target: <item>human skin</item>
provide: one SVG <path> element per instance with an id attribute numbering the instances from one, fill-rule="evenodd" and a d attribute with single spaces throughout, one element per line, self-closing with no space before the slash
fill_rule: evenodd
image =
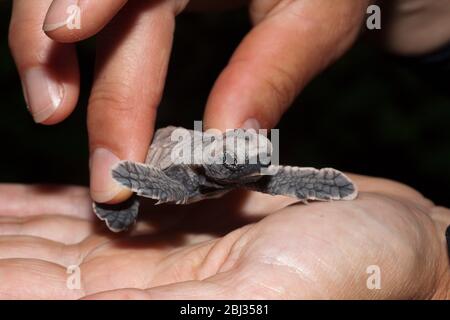
<path id="1" fill-rule="evenodd" d="M 77 102 L 79 90 L 79 74 L 74 43 L 98 33 L 98 43 L 96 73 L 88 107 L 88 125 L 91 160 L 91 196 L 98 202 L 116 203 L 125 200 L 130 194 L 122 189 L 111 179 L 110 168 L 120 160 L 143 161 L 153 134 L 156 111 L 162 95 L 175 25 L 175 16 L 188 8 L 195 10 L 222 10 L 248 3 L 254 26 L 242 42 L 219 77 L 211 93 L 205 110 L 204 121 L 206 127 L 222 129 L 241 127 L 274 127 L 293 100 L 310 80 L 347 50 L 360 33 L 369 0 L 314 0 L 296 0 L 211 1 L 165 0 L 143 1 L 109 0 L 98 1 L 88 0 L 14 0 L 10 31 L 10 46 L 23 82 L 27 104 L 36 122 L 48 125 L 60 122 L 71 113 Z M 393 52 L 408 55 L 427 53 L 450 40 L 450 7 L 447 0 L 390 0 L 377 2 L 383 6 L 380 43 Z M 81 9 L 81 29 L 54 28 L 55 24 L 67 19 L 67 6 L 76 2 Z"/>
<path id="2" fill-rule="evenodd" d="M 251 192 L 234 192 L 220 199 L 208 200 L 188 206 L 146 206 L 132 232 L 115 234 L 107 230 L 103 223 L 93 216 L 88 189 L 81 187 L 0 185 L 0 298 L 21 299 L 239 299 L 448 299 L 450 290 L 450 268 L 445 241 L 445 229 L 450 223 L 450 210 L 436 206 L 413 189 L 392 181 L 350 174 L 360 189 L 359 197 L 354 201 L 314 202 L 307 205 L 295 203 L 294 199 Z M 69 289 L 66 284 L 68 278 L 67 267 L 73 265 L 80 266 L 81 289 Z M 368 289 L 367 284 L 369 266 L 378 266 L 380 271 L 380 289 Z"/>

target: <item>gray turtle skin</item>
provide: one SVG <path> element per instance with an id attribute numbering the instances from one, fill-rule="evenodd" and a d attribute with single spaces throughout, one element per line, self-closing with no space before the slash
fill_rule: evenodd
<path id="1" fill-rule="evenodd" d="M 212 136 L 195 134 L 193 130 L 188 130 L 171 126 L 160 129 L 156 132 L 145 163 L 122 161 L 112 170 L 112 176 L 118 183 L 134 192 L 134 196 L 125 202 L 117 205 L 110 205 L 94 203 L 94 211 L 99 218 L 105 221 L 110 231 L 119 232 L 128 229 L 136 220 L 139 208 L 139 196 L 158 200 L 157 204 L 164 203 L 187 204 L 205 199 L 218 197 L 235 188 L 244 188 L 272 195 L 283 195 L 295 198 L 306 203 L 309 200 L 331 201 L 336 200 L 351 200 L 357 197 L 356 185 L 343 172 L 330 168 L 317 169 L 306 167 L 276 166 L 276 165 L 263 166 L 259 160 L 263 154 L 267 155 L 267 149 L 261 151 L 258 147 L 258 138 L 267 139 L 254 131 L 244 136 L 223 134 L 224 142 L 232 137 L 238 146 L 230 151 L 219 144 L 214 145 Z M 200 153 L 210 152 L 215 161 L 179 163 L 174 155 L 187 148 L 198 153 L 198 145 L 202 147 Z M 185 141 L 173 140 L 172 135 L 177 128 L 185 131 L 190 138 Z M 239 161 L 238 151 L 243 151 L 241 146 L 245 144 L 245 161 Z M 239 139 L 246 143 L 239 146 Z"/>

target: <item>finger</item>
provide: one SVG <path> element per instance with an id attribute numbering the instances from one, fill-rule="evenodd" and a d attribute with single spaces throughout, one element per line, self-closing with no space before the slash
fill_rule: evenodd
<path id="1" fill-rule="evenodd" d="M 95 34 L 103 28 L 117 13 L 127 2 L 127 0 L 106 0 L 98 1 L 76 0 L 53 0 L 45 18 L 43 29 L 51 39 L 61 42 L 73 42 L 82 40 Z"/>
<path id="2" fill-rule="evenodd" d="M 111 167 L 121 160 L 144 161 L 153 130 L 157 106 L 161 98 L 172 42 L 174 26 L 174 10 L 169 2 L 159 2 L 135 1 L 126 6 L 106 29 L 100 34 L 96 76 L 89 103 L 88 114 L 88 125 L 91 156 L 91 195 L 96 202 L 119 202 L 125 200 L 131 194 L 124 191 L 111 177 Z"/>
<path id="3" fill-rule="evenodd" d="M 94 224 L 91 222 L 70 217 L 65 217 L 57 215 L 44 215 L 36 217 L 21 218 L 15 217 L 0 217 L 0 236 L 3 237 L 26 236 L 33 238 L 39 238 L 70 245 L 79 243 L 95 232 L 99 232 L 99 229 L 96 230 Z"/>
<path id="4" fill-rule="evenodd" d="M 351 0 L 337 1 L 322 0 L 314 1 L 290 1 L 288 5 L 282 6 L 287 2 L 281 1 L 270 10 L 264 6 L 273 6 L 274 1 L 260 1 L 254 0 L 252 6 L 252 15 L 257 24 L 241 44 L 216 82 L 208 101 L 205 116 L 205 125 L 210 128 L 226 129 L 240 127 L 273 127 L 302 88 L 318 73 L 343 53 L 350 45 L 358 34 L 365 6 L 368 1 L 355 1 Z"/>
<path id="5" fill-rule="evenodd" d="M 22 81 L 24 94 L 28 109 L 37 123 L 50 124 L 58 123 L 67 117 L 75 107 L 78 98 L 79 88 L 79 72 L 74 46 L 59 44 L 53 41 L 46 36 L 41 27 L 47 10 L 50 4 L 50 0 L 37 1 L 15 0 L 14 2 L 9 34 L 9 44 Z"/>
<path id="6" fill-rule="evenodd" d="M 92 223 L 73 218 L 53 216 L 42 216 L 27 219 L 22 219 L 14 221 L 4 221 L 3 217 L 0 217 L 0 259 L 24 258 L 44 260 L 66 266 L 82 263 L 87 256 L 93 252 L 95 248 L 98 248 L 115 239 L 111 237 L 109 233 L 101 233 L 98 229 L 94 230 Z"/>
<path id="7" fill-rule="evenodd" d="M 0 239 L 0 261 L 6 259 L 18 259 L 22 258 L 27 259 L 35 259 L 55 263 L 63 266 L 76 265 L 80 263 L 80 257 L 75 250 L 75 247 L 66 246 L 61 243 L 37 237 L 21 236 L 2 236 Z"/>
<path id="8" fill-rule="evenodd" d="M 55 214 L 69 216 L 89 220 L 93 220 L 92 206 L 88 190 L 82 187 L 39 185 L 35 185 L 29 186 L 13 184 L 0 184 L 0 216 L 5 216 L 26 217 L 47 214 Z"/>

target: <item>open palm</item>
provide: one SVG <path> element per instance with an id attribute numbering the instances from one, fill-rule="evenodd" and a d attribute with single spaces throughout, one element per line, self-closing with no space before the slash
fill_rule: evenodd
<path id="1" fill-rule="evenodd" d="M 57 187 L 6 185 L 0 187 L 0 298 L 134 298 L 164 299 L 229 298 L 269 299 L 300 298 L 446 298 L 450 277 L 444 242 L 444 230 L 450 219 L 450 210 L 436 207 L 413 190 L 403 185 L 385 180 L 352 175 L 359 187 L 361 193 L 357 200 L 326 203 L 295 204 L 295 200 L 284 197 L 274 197 L 252 192 L 236 192 L 221 198 L 187 206 L 144 206 L 139 221 L 133 230 L 120 234 L 110 233 L 93 215 L 87 189 L 76 187 Z M 380 289 L 367 287 L 368 270 L 371 265 L 380 270 Z M 79 266 L 80 289 L 67 286 L 67 279 L 74 276 L 67 271 L 68 266 Z"/>

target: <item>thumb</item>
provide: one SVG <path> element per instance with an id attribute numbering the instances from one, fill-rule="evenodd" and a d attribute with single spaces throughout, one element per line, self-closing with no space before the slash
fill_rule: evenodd
<path id="1" fill-rule="evenodd" d="M 261 127 L 269 128 L 275 125 L 300 91 L 311 79 L 348 49 L 358 34 L 368 1 L 357 1 L 349 0 L 337 1 L 321 0 L 313 1 L 299 0 L 283 6 L 284 0 L 268 9 L 267 1 L 255 0 L 251 7 L 252 18 L 257 24 L 242 42 L 216 82 L 208 101 L 205 113 L 205 126 L 211 128 L 226 129 L 251 125 L 255 127 L 258 121 Z"/>

